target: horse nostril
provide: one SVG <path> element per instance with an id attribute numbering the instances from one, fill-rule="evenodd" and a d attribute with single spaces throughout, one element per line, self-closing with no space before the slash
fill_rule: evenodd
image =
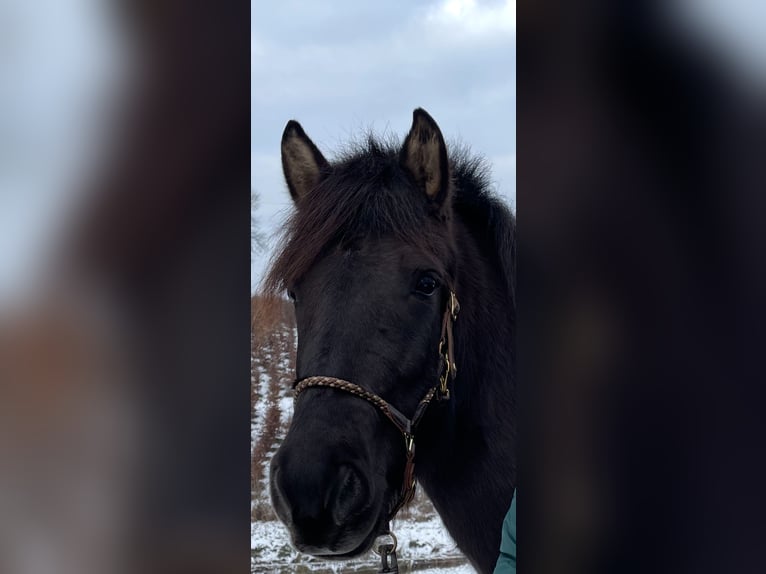
<path id="1" fill-rule="evenodd" d="M 343 465 L 336 476 L 335 483 L 328 493 L 326 508 L 330 511 L 334 523 L 339 526 L 343 525 L 369 505 L 370 495 L 367 483 L 353 467 Z"/>

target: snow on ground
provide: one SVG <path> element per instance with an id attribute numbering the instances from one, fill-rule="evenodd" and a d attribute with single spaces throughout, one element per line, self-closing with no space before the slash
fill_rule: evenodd
<path id="1" fill-rule="evenodd" d="M 297 552 L 289 546 L 289 535 L 286 529 L 282 523 L 277 521 L 269 521 L 267 522 L 253 522 L 251 525 L 251 552 L 254 563 L 271 564 L 279 562 L 286 559 L 292 558 Z"/>
<path id="2" fill-rule="evenodd" d="M 252 377 L 256 380 L 253 381 L 257 388 L 257 392 L 261 400 L 256 401 L 252 408 L 251 439 L 253 442 L 257 440 L 265 418 L 268 404 L 264 399 L 267 395 L 270 382 L 270 378 L 264 369 L 257 369 L 257 377 Z"/>
<path id="3" fill-rule="evenodd" d="M 467 563 L 449 535 L 438 517 L 434 515 L 425 520 L 398 520 L 392 527 L 398 539 L 398 559 L 402 572 L 408 572 L 415 566 L 418 572 L 433 574 L 467 574 L 475 572 Z M 256 573 L 282 573 L 302 571 L 311 572 L 365 572 L 369 570 L 375 571 L 379 558 L 371 552 L 364 556 L 345 562 L 331 562 L 323 561 L 298 553 L 290 546 L 288 533 L 283 525 L 277 521 L 254 522 L 251 527 L 251 572 Z M 420 568 L 430 562 L 436 565 L 432 568 Z"/>
<path id="4" fill-rule="evenodd" d="M 438 515 L 432 515 L 426 520 L 396 520 L 392 525 L 392 529 L 398 539 L 399 559 L 405 559 L 430 558 L 436 556 L 444 557 L 461 556 L 461 553 L 443 525 Z"/>

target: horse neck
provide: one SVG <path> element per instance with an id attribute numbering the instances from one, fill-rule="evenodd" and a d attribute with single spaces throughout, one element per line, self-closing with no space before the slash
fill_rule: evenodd
<path id="1" fill-rule="evenodd" d="M 506 280 L 490 262 L 490 258 L 480 252 L 477 243 L 465 228 L 457 238 L 462 251 L 456 281 L 461 310 L 455 326 L 455 354 L 458 375 L 452 383 L 452 398 L 445 404 L 439 404 L 424 429 L 418 445 L 418 476 L 451 534 L 462 550 L 482 570 L 493 568 L 499 547 L 502 520 L 509 506 L 516 479 L 515 449 L 516 421 L 513 372 L 513 310 Z"/>

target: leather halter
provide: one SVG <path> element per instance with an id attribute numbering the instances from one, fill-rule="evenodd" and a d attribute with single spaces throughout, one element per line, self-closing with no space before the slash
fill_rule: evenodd
<path id="1" fill-rule="evenodd" d="M 379 396 L 349 381 L 332 377 L 320 376 L 313 376 L 301 379 L 294 388 L 294 401 L 306 389 L 320 387 L 342 390 L 365 400 L 380 410 L 387 419 L 391 421 L 402 434 L 405 440 L 406 452 L 406 459 L 402 489 L 400 499 L 391 514 L 389 520 L 393 519 L 400 509 L 411 501 L 415 494 L 416 482 L 414 475 L 415 455 L 415 432 L 427 408 L 435 397 L 440 401 L 449 400 L 450 396 L 448 382 L 455 377 L 457 368 L 454 359 L 453 325 L 460 308 L 455 292 L 450 289 L 448 305 L 443 314 L 441 332 L 438 351 L 442 360 L 442 365 L 438 383 L 429 389 L 418 405 L 412 418 L 408 419 L 402 412 Z"/>

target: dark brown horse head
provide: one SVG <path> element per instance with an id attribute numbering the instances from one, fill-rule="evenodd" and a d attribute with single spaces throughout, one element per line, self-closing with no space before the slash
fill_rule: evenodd
<path id="1" fill-rule="evenodd" d="M 438 380 L 440 365 L 439 346 L 442 317 L 454 279 L 455 247 L 452 231 L 451 180 L 446 145 L 437 124 L 423 109 L 415 110 L 411 129 L 402 146 L 380 144 L 374 140 L 335 162 L 328 162 L 295 120 L 287 123 L 282 140 L 282 159 L 285 177 L 296 208 L 289 223 L 283 250 L 278 254 L 267 281 L 272 290 L 286 290 L 294 302 L 298 333 L 297 380 L 321 375 L 346 380 L 382 398 L 411 418 L 421 399 Z M 326 557 L 344 557 L 365 552 L 385 526 L 400 500 L 406 451 L 402 434 L 374 405 L 349 393 L 330 388 L 314 388 L 298 396 L 290 430 L 272 461 L 271 474 L 272 497 L 277 514 L 290 530 L 294 544 L 301 551 Z"/>

